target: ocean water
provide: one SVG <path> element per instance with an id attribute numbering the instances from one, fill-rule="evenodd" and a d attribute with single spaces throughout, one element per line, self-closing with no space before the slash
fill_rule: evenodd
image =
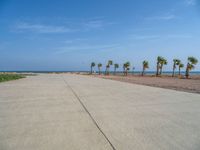
<path id="1" fill-rule="evenodd" d="M 12 73 L 10 72 L 23 73 L 75 73 L 79 72 L 86 73 L 90 73 L 90 71 L 0 71 L 1 72 L 8 72 Z M 141 71 L 130 71 L 127 73 L 132 74 L 138 75 L 142 73 Z M 146 71 L 145 74 L 148 75 L 153 75 L 157 73 L 154 71 Z M 190 74 L 193 75 L 200 75 L 200 71 L 191 71 Z M 167 75 L 171 75 L 172 73 L 172 71 L 163 71 L 163 73 L 161 74 Z M 117 71 L 116 74 L 123 74 L 123 71 Z M 185 71 L 181 71 L 181 74 L 184 75 L 185 73 Z M 112 71 L 110 71 L 110 74 L 114 74 L 114 72 Z M 105 73 L 105 71 L 102 71 L 102 73 Z M 177 74 L 178 74 L 178 72 L 174 72 Z M 94 72 L 97 73 L 99 72 Z"/>

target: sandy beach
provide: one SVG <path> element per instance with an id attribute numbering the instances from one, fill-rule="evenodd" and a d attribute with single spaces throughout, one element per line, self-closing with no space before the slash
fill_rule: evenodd
<path id="1" fill-rule="evenodd" d="M 113 76 L 115 75 L 103 76 L 105 75 L 98 76 L 100 75 L 95 75 L 95 77 L 99 77 L 101 78 L 114 80 L 131 83 L 136 84 L 146 85 L 148 86 L 164 88 L 169 89 L 174 89 L 174 90 L 190 92 L 195 93 L 200 93 L 200 76 L 196 75 L 197 76 L 193 76 L 189 79 L 183 79 L 176 77 L 167 76 L 157 77 L 148 75 L 144 76 L 136 75 L 131 75 L 125 76 L 119 75 Z"/>
<path id="2" fill-rule="evenodd" d="M 200 133 L 200 95 L 194 93 L 182 92 L 166 89 L 122 82 L 88 76 L 71 74 L 39 74 L 36 76 L 28 76 L 22 79 L 0 83 L 0 149 L 5 150 L 36 150 L 53 150 L 57 149 L 84 150 L 156 150 L 165 149 L 188 150 L 195 150 L 199 149 Z"/>

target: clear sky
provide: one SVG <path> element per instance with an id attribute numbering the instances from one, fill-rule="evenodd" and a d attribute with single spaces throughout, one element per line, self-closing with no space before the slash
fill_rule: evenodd
<path id="1" fill-rule="evenodd" d="M 156 65 L 156 57 L 159 55 L 166 57 L 169 63 L 163 70 L 171 70 L 173 58 L 180 58 L 185 64 L 188 56 L 195 56 L 200 60 L 200 0 L 106 0 L 0 0 L 0 71 L 17 70 L 53 70 L 57 71 L 64 70 L 89 70 L 90 63 L 93 61 L 97 63 L 101 62 L 104 66 L 109 58 L 120 65 L 126 61 L 130 61 L 135 66 L 136 70 L 141 70 L 143 60 L 148 60 L 150 64 L 150 70 L 154 70 Z M 200 63 L 196 66 L 196 71 L 200 69 Z"/>

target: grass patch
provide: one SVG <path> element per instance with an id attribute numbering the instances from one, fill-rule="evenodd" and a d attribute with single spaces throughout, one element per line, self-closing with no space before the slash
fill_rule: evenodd
<path id="1" fill-rule="evenodd" d="M 25 77 L 25 76 L 18 74 L 0 74 L 0 82 L 4 82 L 7 81 L 20 79 Z"/>

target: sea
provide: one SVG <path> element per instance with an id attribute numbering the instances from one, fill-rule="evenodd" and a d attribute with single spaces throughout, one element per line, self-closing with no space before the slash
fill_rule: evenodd
<path id="1" fill-rule="evenodd" d="M 0 71 L 2 73 L 6 72 L 9 73 L 90 73 L 90 71 Z M 141 74 L 141 71 L 130 71 L 127 73 L 132 74 L 138 75 Z M 145 74 L 148 75 L 153 75 L 157 73 L 154 71 L 146 71 Z M 191 71 L 190 74 L 193 75 L 200 75 L 200 71 Z M 166 75 L 171 75 L 172 73 L 172 71 L 163 71 L 163 73 L 161 74 Z M 123 71 L 117 71 L 116 74 L 123 74 Z M 184 75 L 185 73 L 185 71 L 181 71 L 181 74 Z M 112 71 L 110 71 L 110 74 L 114 74 L 114 72 Z M 178 74 L 178 72 L 174 72 L 177 74 Z M 105 73 L 103 70 L 102 73 Z M 93 72 L 96 73 L 98 74 L 98 72 Z"/>

